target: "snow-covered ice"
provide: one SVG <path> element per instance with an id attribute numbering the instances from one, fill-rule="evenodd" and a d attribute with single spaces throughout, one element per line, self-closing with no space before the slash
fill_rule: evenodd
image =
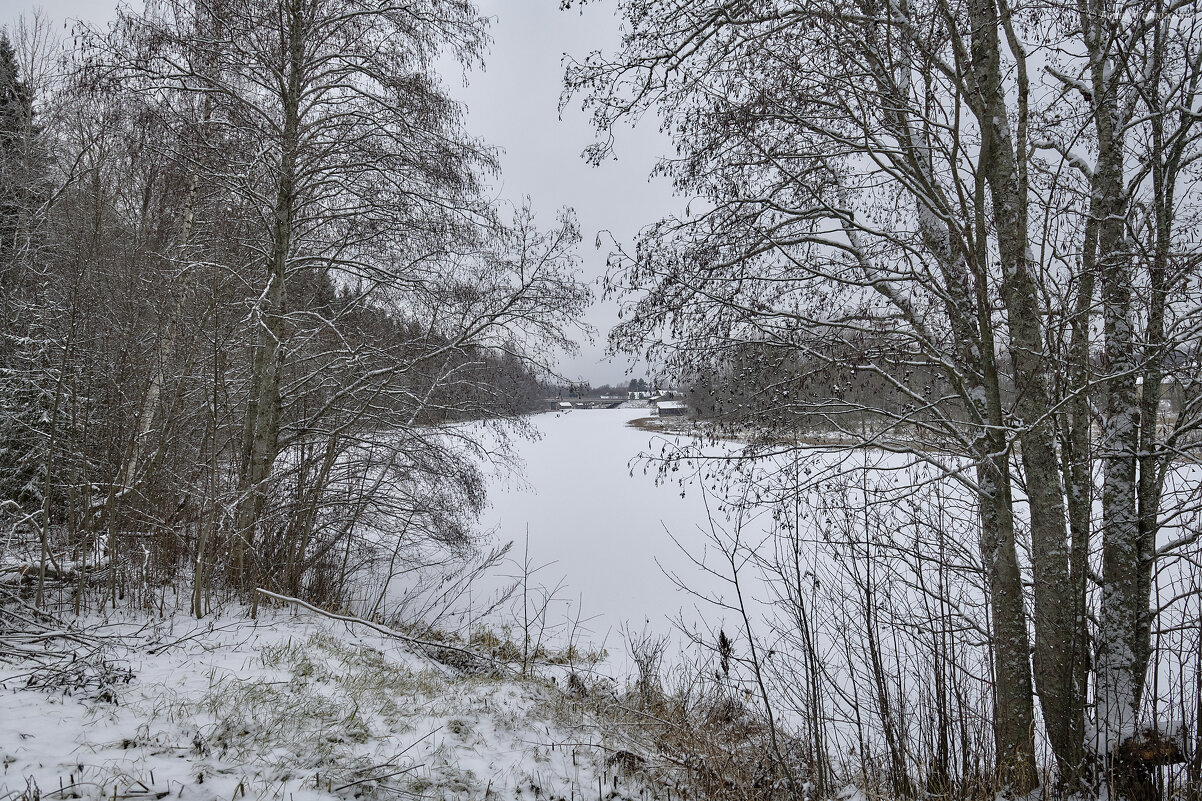
<path id="1" fill-rule="evenodd" d="M 574 603 L 579 599 L 595 641 L 605 641 L 611 650 L 622 627 L 667 633 L 678 614 L 691 621 L 698 612 L 693 596 L 680 590 L 665 572 L 682 574 L 696 588 L 708 592 L 718 588 L 706 584 L 673 539 L 696 555 L 707 546 L 702 531 L 708 517 L 699 486 L 656 481 L 656 473 L 639 455 L 660 452 L 666 437 L 627 425 L 632 420 L 648 416 L 647 409 L 616 409 L 540 415 L 532 419 L 542 435 L 537 441 L 518 441 L 518 454 L 524 463 L 524 479 L 497 483 L 490 491 L 490 506 L 481 525 L 495 529 L 498 539 L 515 541 L 516 558 L 521 559 L 528 532 L 531 562 L 549 565 L 538 578 L 546 584 L 564 578 L 563 597 Z"/>

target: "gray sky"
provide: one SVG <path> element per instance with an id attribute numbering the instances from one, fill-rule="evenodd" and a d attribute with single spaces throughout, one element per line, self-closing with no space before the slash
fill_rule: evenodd
<path id="1" fill-rule="evenodd" d="M 469 74 L 466 88 L 460 74 L 444 74 L 447 82 L 469 107 L 469 131 L 503 150 L 503 175 L 497 196 L 517 203 L 528 194 L 544 225 L 552 225 L 557 208 L 569 205 L 576 210 L 584 238 L 580 251 L 586 276 L 594 280 L 604 272 L 607 250 L 593 248 L 597 233 L 606 230 L 628 243 L 639 229 L 678 206 L 665 179 L 647 179 L 658 154 L 670 152 L 668 143 L 652 123 L 619 133 L 615 160 L 594 169 L 580 158 L 581 151 L 594 140 L 592 130 L 577 101 L 558 115 L 564 52 L 580 57 L 595 49 L 612 51 L 618 42 L 619 30 L 613 2 L 589 4 L 582 10 L 559 11 L 559 0 L 477 0 L 482 13 L 493 18 L 493 43 L 485 71 Z M 595 344 L 582 343 L 580 356 L 565 360 L 562 371 L 570 377 L 590 380 L 593 384 L 625 382 L 626 363 L 604 362 L 604 338 L 615 317 L 614 305 L 598 303 L 586 318 L 599 331 Z M 112 18 L 116 4 L 110 0 L 45 0 L 40 4 L 55 22 L 74 17 L 98 24 Z M 0 24 L 7 24 L 36 5 L 25 0 L 0 0 Z"/>
<path id="2" fill-rule="evenodd" d="M 588 4 L 582 10 L 559 11 L 559 0 L 478 0 L 480 10 L 494 19 L 491 31 L 494 41 L 484 74 L 469 75 L 469 85 L 460 93 L 469 108 L 469 128 L 475 134 L 504 149 L 501 196 L 515 201 L 528 194 L 548 225 L 558 207 L 571 206 L 576 210 L 584 238 L 581 250 L 586 275 L 592 279 L 603 274 L 608 250 L 593 247 L 598 231 L 611 231 L 619 241 L 629 242 L 639 230 L 679 205 L 665 179 L 647 179 L 659 153 L 670 153 L 669 144 L 653 122 L 619 132 L 615 160 L 594 168 L 579 157 L 582 150 L 594 140 L 592 128 L 577 99 L 559 117 L 558 108 L 563 76 L 562 57 L 565 52 L 581 58 L 593 49 L 612 51 L 620 41 L 613 2 Z M 617 316 L 614 304 L 596 304 L 589 315 L 589 321 L 599 332 L 594 346 L 582 345 L 580 356 L 564 363 L 565 373 L 589 379 L 595 384 L 625 382 L 626 363 L 603 363 L 604 337 Z"/>

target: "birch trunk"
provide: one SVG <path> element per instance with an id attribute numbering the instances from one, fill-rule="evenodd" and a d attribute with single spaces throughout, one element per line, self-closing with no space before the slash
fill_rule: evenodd
<path id="1" fill-rule="evenodd" d="M 253 554 L 257 531 L 266 505 L 269 481 L 279 450 L 279 433 L 282 411 L 280 383 L 286 351 L 286 270 L 291 249 L 296 201 L 297 165 L 300 131 L 300 106 L 304 81 L 304 4 L 298 0 L 285 0 L 283 40 L 286 48 L 281 100 L 283 113 L 277 186 L 265 287 L 257 309 L 257 334 L 252 366 L 251 388 L 246 412 L 236 525 L 238 537 L 234 553 L 235 573 L 243 583 L 253 579 L 247 564 L 248 556 Z"/>
<path id="2" fill-rule="evenodd" d="M 972 448 L 977 467 L 981 533 L 980 544 L 993 623 L 994 727 L 998 783 L 1023 795 L 1038 785 L 1035 755 L 1032 679 L 1021 573 L 1017 561 L 1010 469 L 1008 463 L 993 327 L 987 293 L 983 184 L 978 180 L 975 202 L 978 251 L 971 266 L 964 240 L 954 239 L 949 225 L 933 204 L 948 205 L 945 200 L 916 196 L 916 214 L 924 244 L 938 265 L 944 291 L 942 302 L 957 345 L 951 354 L 957 369 L 947 378 L 958 387 L 966 409 L 978 433 Z M 925 129 L 908 113 L 913 67 L 909 55 L 913 44 L 907 37 L 896 81 L 878 73 L 877 86 L 882 96 L 889 97 L 896 91 L 895 110 L 886 115 L 904 152 L 912 158 L 897 169 L 914 171 L 932 194 L 942 196 L 940 185 L 924 156 L 932 149 Z M 900 308 L 921 331 L 921 325 L 902 296 L 885 293 L 888 300 Z M 885 43 L 875 38 L 872 43 L 882 54 L 889 49 Z M 858 236 L 848 229 L 848 239 L 858 244 Z M 870 272 L 865 275 L 874 286 L 881 286 Z M 908 15 L 908 4 L 901 2 L 898 9 Z M 934 339 L 924 331 L 926 342 Z"/>
<path id="3" fill-rule="evenodd" d="M 1093 124 L 1098 150 L 1093 186 L 1098 232 L 1098 273 L 1101 296 L 1103 339 L 1107 378 L 1102 387 L 1103 430 L 1099 456 L 1103 464 L 1102 509 L 1102 594 L 1096 648 L 1097 748 L 1107 758 L 1127 736 L 1134 734 L 1144 670 L 1141 655 L 1147 644 L 1141 642 L 1147 603 L 1145 572 L 1152 566 L 1143 550 L 1137 501 L 1140 413 L 1135 336 L 1132 316 L 1131 249 L 1125 229 L 1128 203 L 1123 161 L 1124 138 L 1118 84 L 1108 52 L 1110 35 L 1103 23 L 1114 15 L 1107 3 L 1092 4 L 1082 16 L 1093 92 Z"/>

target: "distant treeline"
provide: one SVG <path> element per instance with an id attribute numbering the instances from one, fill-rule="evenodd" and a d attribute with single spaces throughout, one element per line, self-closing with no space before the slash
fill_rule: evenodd
<path id="1" fill-rule="evenodd" d="M 546 387 L 550 397 L 611 398 L 627 398 L 630 393 L 646 393 L 658 391 L 658 386 L 646 379 L 632 379 L 624 384 L 602 384 L 598 386 L 592 386 L 588 381 L 550 384 Z"/>

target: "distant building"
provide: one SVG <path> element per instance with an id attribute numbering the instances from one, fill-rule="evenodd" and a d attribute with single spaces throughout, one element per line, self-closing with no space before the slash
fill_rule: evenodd
<path id="1" fill-rule="evenodd" d="M 659 416 L 686 416 L 688 411 L 687 404 L 681 401 L 669 400 L 656 402 L 656 411 Z"/>

